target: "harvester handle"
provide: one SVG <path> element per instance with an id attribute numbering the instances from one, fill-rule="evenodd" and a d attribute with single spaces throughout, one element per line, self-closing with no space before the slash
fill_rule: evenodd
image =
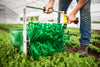
<path id="1" fill-rule="evenodd" d="M 35 9 L 44 10 L 44 8 L 35 7 L 31 6 L 26 6 L 27 8 L 31 8 Z M 63 13 L 63 11 L 52 10 L 54 11 L 52 12 Z"/>
<path id="2" fill-rule="evenodd" d="M 74 24 L 78 24 L 79 20 L 77 17 L 76 20 L 75 19 Z"/>

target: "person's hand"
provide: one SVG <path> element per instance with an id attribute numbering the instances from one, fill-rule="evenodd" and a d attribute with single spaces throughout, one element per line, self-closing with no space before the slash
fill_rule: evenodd
<path id="1" fill-rule="evenodd" d="M 53 5 L 49 3 L 45 6 L 45 11 L 42 12 L 48 14 L 53 12 Z"/>
<path id="2" fill-rule="evenodd" d="M 75 21 L 76 19 L 76 17 L 74 13 L 71 13 L 68 18 L 68 24 L 69 24 Z"/>

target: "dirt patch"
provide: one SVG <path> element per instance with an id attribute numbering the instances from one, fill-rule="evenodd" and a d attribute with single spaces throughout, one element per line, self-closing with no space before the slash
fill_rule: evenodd
<path id="1" fill-rule="evenodd" d="M 9 31 L 10 30 L 6 29 L 0 27 L 0 29 L 9 33 Z"/>
<path id="2" fill-rule="evenodd" d="M 67 46 L 67 47 L 66 51 L 69 52 L 73 53 L 78 52 L 76 51 L 80 48 L 72 48 L 71 46 Z"/>
<path id="3" fill-rule="evenodd" d="M 96 38 L 99 40 L 100 40 L 100 38 Z"/>
<path id="4" fill-rule="evenodd" d="M 100 44 L 93 43 L 93 45 L 99 48 L 100 48 Z"/>
<path id="5" fill-rule="evenodd" d="M 100 30 L 96 30 L 95 31 L 99 33 L 97 34 L 100 34 Z"/>
<path id="6" fill-rule="evenodd" d="M 91 51 L 91 49 L 88 49 L 88 55 L 90 56 L 94 56 L 95 57 L 95 61 L 100 61 L 100 54 L 95 51 L 96 50 Z"/>
<path id="7" fill-rule="evenodd" d="M 94 56 L 95 57 L 95 61 L 100 61 L 99 58 L 100 58 L 100 54 L 99 54 L 95 51 L 91 51 L 91 49 L 88 49 L 88 55 L 90 56 Z M 67 52 L 76 53 L 79 48 L 74 48 L 70 46 L 67 46 L 67 49 L 65 51 Z"/>

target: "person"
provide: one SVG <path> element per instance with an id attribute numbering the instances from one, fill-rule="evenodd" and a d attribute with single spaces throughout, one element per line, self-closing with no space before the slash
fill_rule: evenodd
<path id="1" fill-rule="evenodd" d="M 80 47 L 78 51 L 79 53 L 83 53 L 85 55 L 83 56 L 88 56 L 88 47 L 90 42 L 91 34 L 91 21 L 90 8 L 91 0 L 77 0 L 77 5 L 76 6 L 69 15 L 68 23 L 71 23 L 76 20 L 76 15 L 80 9 L 80 30 L 81 38 L 79 39 L 80 43 Z M 59 0 L 59 9 L 60 11 L 64 11 L 65 15 L 67 12 L 68 8 L 72 1 L 73 0 Z M 45 6 L 45 11 L 42 12 L 49 14 L 47 13 L 52 13 L 53 11 L 53 9 L 52 9 L 54 5 L 55 0 L 49 0 L 48 4 L 46 5 Z"/>

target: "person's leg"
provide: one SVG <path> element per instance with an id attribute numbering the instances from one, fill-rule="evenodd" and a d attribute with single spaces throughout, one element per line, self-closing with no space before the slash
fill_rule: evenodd
<path id="1" fill-rule="evenodd" d="M 86 51 L 82 53 L 87 53 L 87 50 L 90 42 L 91 34 L 91 21 L 90 8 L 91 0 L 87 0 L 89 1 L 80 9 L 80 30 L 81 38 L 79 39 L 81 47 L 80 49 L 84 51 Z"/>
<path id="2" fill-rule="evenodd" d="M 65 15 L 69 6 L 72 1 L 73 0 L 59 0 L 59 9 L 60 11 L 64 11 L 64 13 Z M 60 23 L 60 16 L 59 18 L 60 14 L 59 12 L 58 15 L 58 23 Z"/>
<path id="3" fill-rule="evenodd" d="M 81 45 L 89 45 L 91 36 L 91 19 L 90 10 L 90 6 L 91 0 L 87 0 L 89 1 L 81 8 L 80 13 L 80 31 L 81 35 L 80 42 Z"/>

